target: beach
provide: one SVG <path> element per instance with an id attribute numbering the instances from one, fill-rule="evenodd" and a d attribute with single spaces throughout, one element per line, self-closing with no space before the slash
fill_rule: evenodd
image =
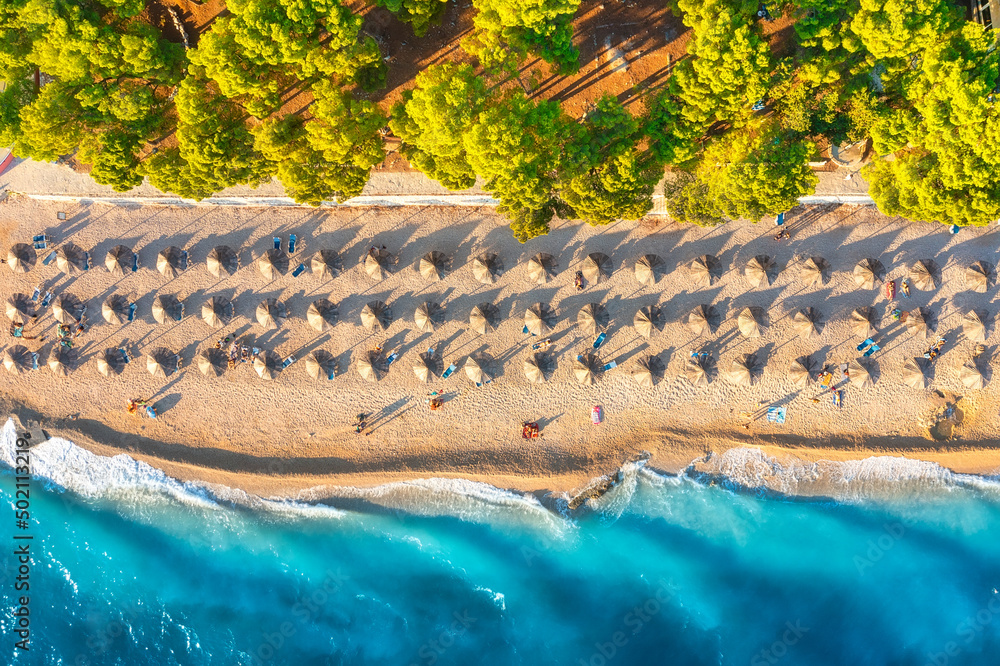
<path id="1" fill-rule="evenodd" d="M 732 448 L 756 446 L 779 458 L 846 460 L 885 454 L 932 461 L 959 472 L 993 474 L 1000 466 L 994 424 L 1000 401 L 991 384 L 996 285 L 982 295 L 966 288 L 965 267 L 995 256 L 995 229 L 965 229 L 953 236 L 946 227 L 887 218 L 868 206 L 801 206 L 786 216 L 792 238 L 775 242 L 773 225 L 736 222 L 708 230 L 654 219 L 599 227 L 559 221 L 548 235 L 520 245 L 493 208 L 288 208 L 132 206 L 43 202 L 13 197 L 0 204 L 0 245 L 5 248 L 43 233 L 89 251 L 94 267 L 71 277 L 38 261 L 26 275 L 2 269 L 2 294 L 31 294 L 36 285 L 85 301 L 90 328 L 77 342 L 80 365 L 61 378 L 45 367 L 16 376 L 3 370 L 2 399 L 7 413 L 41 421 L 46 430 L 102 455 L 126 453 L 179 479 L 221 484 L 264 495 L 289 495 L 323 486 L 365 486 L 426 477 L 464 478 L 527 491 L 575 490 L 639 457 L 655 470 L 676 471 Z M 790 363 L 803 354 L 835 367 L 860 356 L 847 315 L 861 305 L 876 308 L 879 350 L 869 358 L 874 382 L 865 388 L 846 383 L 840 407 L 817 384 L 798 389 L 787 376 Z M 931 258 L 940 268 L 939 286 L 894 301 L 900 309 L 930 308 L 934 330 L 924 340 L 887 315 L 885 290 L 858 288 L 851 274 L 856 263 L 867 256 L 880 259 L 890 280 L 905 277 L 914 261 Z M 248 344 L 295 360 L 272 381 L 262 381 L 246 362 L 218 377 L 202 376 L 194 357 L 229 334 L 247 338 Z M 531 384 L 522 366 L 538 338 L 523 334 L 525 309 L 539 302 L 550 304 L 558 315 L 551 337 L 556 366 L 545 384 Z M 577 312 L 588 303 L 603 303 L 610 317 L 607 339 L 595 353 L 603 363 L 617 362 L 590 387 L 576 382 L 572 360 L 592 347 L 593 337 L 576 326 Z M 986 351 L 978 360 L 988 381 L 984 390 L 965 390 L 958 374 L 976 346 L 962 334 L 962 316 L 971 308 L 988 311 Z M 955 400 L 963 418 L 950 441 L 936 441 L 928 434 L 927 419 L 936 407 L 936 390 Z M 269 281 L 257 270 L 257 260 L 279 236 L 286 250 L 290 233 L 299 238 L 288 272 Z M 921 355 L 940 335 L 947 339 L 942 354 L 927 367 L 928 389 L 903 384 L 903 361 Z M 322 248 L 339 252 L 344 271 L 329 281 L 291 271 Z M 614 270 L 608 278 L 577 291 L 573 277 L 589 253 L 608 254 Z M 399 356 L 377 384 L 362 379 L 356 361 L 378 345 Z M 323 297 L 338 305 L 340 319 L 330 332 L 318 333 L 305 321 L 308 304 Z M 208 251 L 221 244 L 237 249 L 241 266 L 232 276 L 215 277 L 204 267 Z M 719 371 L 709 386 L 695 387 L 683 374 L 690 354 L 710 352 Z M 770 286 L 752 287 L 742 272 L 748 260 L 763 253 L 774 258 L 780 271 Z M 719 257 L 722 274 L 710 287 L 696 286 L 684 265 L 704 253 Z M 412 367 L 430 347 L 455 371 L 449 378 L 420 383 Z M 140 269 L 117 278 L 103 267 L 108 250 L 121 243 L 138 252 Z M 171 245 L 187 250 L 192 265 L 169 280 L 155 269 L 157 252 Z M 101 303 L 115 293 L 137 303 L 135 321 L 111 325 L 101 317 Z M 361 265 L 371 246 L 384 247 L 398 259 L 385 281 L 373 281 Z M 143 354 L 161 348 L 180 354 L 183 366 L 164 380 L 150 375 Z M 214 295 L 234 302 L 234 316 L 227 326 L 213 329 L 200 318 L 201 305 Z M 734 386 L 725 377 L 734 359 L 754 352 L 762 369 L 751 387 Z M 469 330 L 468 312 L 481 301 L 497 305 L 502 323 L 484 336 Z M 389 304 L 394 320 L 385 332 L 372 333 L 361 325 L 361 309 L 375 299 Z M 284 302 L 290 316 L 277 330 L 265 331 L 255 320 L 256 307 L 268 297 Z M 471 260 L 483 252 L 497 253 L 505 269 L 493 285 L 480 284 L 472 275 Z M 97 372 L 97 354 L 123 346 L 135 357 L 118 376 L 107 378 Z M 793 313 L 808 306 L 824 315 L 819 339 L 803 340 L 793 328 Z M 713 305 L 722 322 L 705 337 L 691 332 L 686 315 L 699 304 Z M 335 378 L 314 380 L 304 370 L 306 355 L 324 349 L 338 360 Z M 183 320 L 158 324 L 151 314 L 155 296 L 175 295 L 186 305 Z M 554 256 L 559 267 L 547 285 L 529 283 L 527 261 L 540 251 Z M 638 309 L 656 303 L 664 311 L 664 326 L 645 339 L 631 324 Z M 768 325 L 756 340 L 739 335 L 736 316 L 745 307 L 762 308 Z M 430 250 L 450 257 L 450 270 L 442 281 L 428 282 L 415 267 Z M 663 276 L 651 287 L 637 282 L 632 266 L 644 253 L 663 258 Z M 804 287 L 798 269 L 808 257 L 824 257 L 831 265 L 828 283 Z M 418 331 L 413 312 L 425 301 L 443 305 L 445 320 L 433 333 Z M 44 332 L 49 339 L 24 343 L 45 361 L 56 335 L 50 307 L 27 332 Z M 651 389 L 631 377 L 638 359 L 658 355 L 666 371 Z M 470 354 L 491 357 L 493 381 L 477 388 L 462 367 Z M 127 400 L 148 397 L 160 413 L 154 421 L 126 412 Z M 543 436 L 532 441 L 520 438 L 523 421 L 539 422 Z M 770 405 L 786 409 L 785 423 L 770 423 L 762 415 Z M 367 413 L 365 434 L 355 434 L 352 423 L 356 414 Z M 431 390 L 443 397 L 441 410 L 428 409 Z M 603 423 L 591 425 L 593 406 L 603 410 Z"/>

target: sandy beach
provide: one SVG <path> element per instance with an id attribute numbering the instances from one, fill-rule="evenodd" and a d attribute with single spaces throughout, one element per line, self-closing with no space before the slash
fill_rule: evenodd
<path id="1" fill-rule="evenodd" d="M 996 257 L 995 229 L 964 229 L 953 237 L 946 228 L 886 218 L 870 207 L 839 206 L 796 208 L 788 217 L 791 240 L 774 241 L 774 227 L 739 222 L 708 230 L 652 220 L 595 228 L 571 222 L 557 223 L 549 235 L 520 246 L 492 208 L 406 208 L 284 209 L 148 207 L 48 203 L 13 197 L 0 205 L 0 244 L 4 249 L 42 233 L 90 251 L 94 268 L 70 277 L 38 260 L 26 275 L 2 269 L 2 295 L 31 294 L 36 284 L 85 301 L 90 330 L 77 341 L 79 365 L 64 379 L 44 367 L 18 376 L 2 370 L 2 399 L 7 412 L 41 420 L 48 431 L 102 454 L 128 453 L 179 478 L 221 483 L 264 494 L 287 494 L 325 484 L 362 486 L 428 476 L 471 478 L 522 490 L 571 490 L 648 452 L 656 469 L 681 470 L 697 458 L 738 446 L 759 446 L 778 456 L 839 460 L 886 454 L 931 460 L 961 472 L 994 473 L 1000 466 L 995 424 L 1000 401 L 992 383 L 997 287 L 981 294 L 968 290 L 963 276 L 969 263 Z M 874 383 L 862 388 L 846 383 L 840 408 L 816 385 L 798 389 L 787 376 L 790 363 L 803 354 L 835 366 L 860 356 L 847 315 L 861 305 L 877 309 L 880 350 L 869 359 Z M 880 285 L 866 291 L 855 284 L 851 269 L 864 257 L 880 258 L 890 279 L 903 278 L 916 260 L 931 259 L 940 267 L 939 286 L 896 301 L 901 309 L 930 308 L 933 331 L 923 340 L 886 315 L 887 299 Z M 194 356 L 229 334 L 247 337 L 248 344 L 297 360 L 267 383 L 245 363 L 217 378 L 202 376 Z M 538 302 L 549 303 L 558 314 L 552 337 L 556 367 L 544 385 L 525 379 L 523 363 L 536 339 L 522 333 L 525 309 Z M 571 362 L 594 341 L 575 324 L 579 309 L 590 302 L 604 304 L 610 317 L 607 340 L 596 353 L 603 363 L 618 362 L 590 387 L 576 382 Z M 976 346 L 962 334 L 962 317 L 971 308 L 988 311 L 984 390 L 966 390 L 958 376 Z M 935 408 L 935 390 L 955 394 L 965 418 L 949 442 L 933 440 L 926 420 Z M 268 282 L 255 262 L 272 244 L 272 236 L 300 239 L 288 272 Z M 904 359 L 921 356 L 940 334 L 947 340 L 943 352 L 927 369 L 928 389 L 912 389 L 902 381 Z M 344 272 L 330 280 L 290 272 L 321 248 L 340 252 Z M 366 382 L 356 369 L 357 361 L 378 344 L 400 356 L 379 383 Z M 449 378 L 420 383 L 412 367 L 430 346 L 457 371 Z M 231 277 L 216 278 L 205 268 L 206 255 L 217 244 L 238 249 L 241 268 Z M 610 256 L 614 273 L 577 291 L 573 275 L 594 251 Z M 385 246 L 398 260 L 389 277 L 376 283 L 363 271 L 362 260 L 371 246 Z M 709 287 L 696 287 L 684 265 L 706 252 L 720 258 L 722 276 Z M 694 387 L 683 373 L 692 351 L 709 352 L 719 372 L 707 387 Z M 189 251 L 192 266 L 171 280 L 155 270 L 157 253 L 171 244 Z M 318 333 L 305 321 L 308 306 L 323 297 L 339 305 L 339 321 L 330 332 Z M 112 294 L 122 294 L 138 306 L 134 322 L 112 326 L 101 317 L 101 304 Z M 771 285 L 752 287 L 742 272 L 748 260 L 764 253 L 774 258 L 780 271 Z M 160 347 L 179 353 L 183 366 L 164 380 L 147 373 L 144 353 Z M 138 252 L 140 269 L 117 278 L 103 267 L 107 251 L 122 243 Z M 105 349 L 125 346 L 137 357 L 119 375 L 107 379 L 97 372 L 96 359 Z M 469 262 L 481 252 L 496 252 L 506 269 L 493 286 L 476 282 Z M 214 295 L 234 301 L 234 319 L 215 330 L 200 319 L 201 305 Z M 481 301 L 497 305 L 503 323 L 484 336 L 469 330 L 468 312 Z M 388 303 L 394 319 L 386 332 L 371 333 L 361 325 L 360 310 L 374 299 Z M 734 386 L 725 377 L 735 358 L 755 352 L 761 371 L 750 387 Z M 688 327 L 687 314 L 699 304 L 713 305 L 722 321 L 712 334 L 698 337 Z M 451 269 L 442 281 L 429 282 L 415 269 L 421 256 L 435 249 L 450 257 Z M 636 258 L 649 252 L 664 258 L 664 276 L 652 287 L 638 283 L 633 269 Z M 554 255 L 559 269 L 545 286 L 529 283 L 526 262 L 539 251 Z M 153 300 L 158 294 L 176 295 L 185 305 L 184 319 L 159 325 L 152 316 Z M 253 316 L 265 298 L 280 299 L 290 316 L 277 330 L 265 331 Z M 322 348 L 337 358 L 336 378 L 313 380 L 305 371 L 305 356 Z M 757 340 L 739 335 L 736 317 L 748 305 L 766 311 L 767 328 Z M 793 329 L 792 315 L 807 306 L 822 313 L 821 337 L 805 341 Z M 638 358 L 658 355 L 666 371 L 653 388 L 640 387 L 632 376 Z M 631 324 L 640 307 L 657 304 L 664 310 L 664 326 L 645 339 Z M 494 381 L 477 388 L 462 369 L 469 354 L 492 357 Z M 445 321 L 433 333 L 418 331 L 413 312 L 425 301 L 444 305 Z M 803 286 L 798 270 L 808 257 L 824 257 L 832 267 L 825 285 Z M 25 343 L 45 360 L 56 336 L 51 307 L 29 329 L 49 338 Z M 155 421 L 126 413 L 129 398 L 151 398 L 161 415 Z M 785 424 L 758 418 L 745 430 L 743 414 L 761 415 L 769 405 L 787 409 Z M 521 439 L 521 422 L 538 421 L 545 436 L 537 440 Z M 351 423 L 356 413 L 370 413 L 367 435 L 355 435 Z M 425 402 L 431 390 L 443 394 L 444 406 L 432 412 Z M 604 423 L 591 425 L 592 406 L 602 406 Z"/>

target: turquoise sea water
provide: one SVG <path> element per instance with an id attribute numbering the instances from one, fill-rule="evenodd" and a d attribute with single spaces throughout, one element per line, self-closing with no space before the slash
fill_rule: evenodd
<path id="1" fill-rule="evenodd" d="M 534 499 L 467 482 L 431 481 L 340 493 L 331 506 L 260 500 L 238 492 L 181 484 L 127 457 L 100 458 L 57 439 L 32 450 L 37 481 L 32 489 L 31 651 L 15 649 L 14 481 L 9 466 L 0 477 L 4 531 L 0 663 L 23 664 L 539 665 L 680 664 L 997 664 L 1000 654 L 1000 486 L 990 479 L 953 475 L 931 465 L 894 461 L 786 470 L 752 451 L 722 460 L 712 479 L 664 476 L 635 465 L 627 468 L 624 481 L 589 510 L 571 517 Z M 830 496 L 805 499 L 763 489 L 764 480 L 773 489 L 825 482 Z M 14 428 L 3 430 L 3 461 L 10 462 Z"/>

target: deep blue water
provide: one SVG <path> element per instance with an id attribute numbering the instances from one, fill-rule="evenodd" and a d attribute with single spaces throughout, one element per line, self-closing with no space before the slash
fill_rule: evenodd
<path id="1" fill-rule="evenodd" d="M 15 583 L 13 477 L 8 468 L 0 477 L 4 524 L 2 662 L 18 664 L 532 665 L 747 664 L 997 664 L 1000 660 L 1000 486 L 989 480 L 919 470 L 902 481 L 841 480 L 838 501 L 797 498 L 719 483 L 663 476 L 637 468 L 591 512 L 567 519 L 532 499 L 467 482 L 427 482 L 356 493 L 338 509 L 277 502 L 179 484 L 123 456 L 101 459 L 56 440 L 35 449 L 33 465 L 42 478 L 32 486 L 31 651 L 14 648 Z M 13 428 L 6 426 L 3 458 L 8 460 Z"/>

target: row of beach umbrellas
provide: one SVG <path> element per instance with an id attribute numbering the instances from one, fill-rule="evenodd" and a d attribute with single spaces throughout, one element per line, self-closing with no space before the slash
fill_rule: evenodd
<path id="1" fill-rule="evenodd" d="M 548 334 L 554 329 L 557 317 L 555 310 L 547 303 L 536 303 L 525 309 L 524 324 L 528 333 L 536 336 Z M 309 324 L 316 332 L 328 332 L 336 323 L 339 316 L 338 305 L 326 299 L 318 299 L 309 305 L 305 316 Z M 601 303 L 587 303 L 577 312 L 576 324 L 586 335 L 594 335 L 609 326 L 610 316 Z M 203 302 L 200 316 L 210 326 L 218 328 L 227 324 L 235 314 L 232 302 L 224 296 L 216 295 Z M 712 305 L 701 304 L 685 315 L 684 322 L 695 335 L 709 336 L 718 325 L 720 318 Z M 792 314 L 792 329 L 803 339 L 818 339 L 824 321 L 821 313 L 815 308 L 805 307 Z M 769 324 L 763 308 L 749 306 L 741 309 L 736 318 L 738 330 L 746 338 L 760 338 Z M 289 317 L 285 304 L 273 297 L 259 303 L 255 313 L 256 321 L 267 330 L 277 329 Z M 394 320 L 391 309 L 384 301 L 377 300 L 366 303 L 361 312 L 361 322 L 368 330 L 386 330 Z M 61 323 L 69 324 L 80 319 L 85 311 L 85 304 L 70 292 L 55 297 L 52 307 L 53 317 Z M 416 306 L 413 321 L 419 331 L 432 332 L 444 322 L 446 310 L 440 303 L 427 301 Z M 485 301 L 474 306 L 469 313 L 469 326 L 475 333 L 486 334 L 499 324 L 499 308 Z M 657 304 L 640 307 L 633 318 L 633 325 L 639 334 L 648 338 L 666 322 L 662 310 Z M 848 317 L 853 333 L 865 340 L 876 332 L 879 319 L 874 307 L 864 306 L 851 311 Z M 184 313 L 184 304 L 174 295 L 162 294 L 155 297 L 152 307 L 153 318 L 159 323 L 180 320 Z M 124 295 L 112 294 L 102 304 L 102 315 L 109 324 L 123 324 L 128 321 L 133 304 Z M 964 313 L 962 325 L 966 337 L 978 343 L 986 340 L 987 313 L 973 309 Z M 34 305 L 25 294 L 15 294 L 6 300 L 5 313 L 13 321 L 26 321 L 33 316 Z M 905 324 L 911 335 L 927 337 L 931 315 L 927 308 L 915 308 L 908 313 Z"/>
<path id="2" fill-rule="evenodd" d="M 769 255 L 756 255 L 747 261 L 743 273 L 749 284 L 758 287 L 772 284 L 778 273 L 777 261 Z M 716 256 L 705 254 L 684 264 L 696 285 L 708 286 L 721 276 L 721 263 Z M 207 269 L 216 277 L 235 274 L 239 267 L 238 252 L 223 244 L 210 250 L 206 258 Z M 908 269 L 908 276 L 916 289 L 933 290 L 940 282 L 940 269 L 932 259 L 915 261 Z M 555 276 L 558 266 L 554 255 L 539 252 L 526 262 L 529 282 L 544 285 Z M 497 253 L 482 253 L 471 260 L 473 275 L 481 283 L 492 284 L 505 269 Z M 312 255 L 308 263 L 313 273 L 324 280 L 338 275 L 342 269 L 341 256 L 334 250 L 322 249 Z M 829 279 L 830 263 L 822 257 L 807 257 L 799 265 L 799 282 L 807 286 L 820 285 Z M 859 287 L 870 289 L 879 281 L 885 279 L 885 266 L 876 258 L 864 258 L 853 267 L 853 277 Z M 258 258 L 257 265 L 261 274 L 270 281 L 287 271 L 291 260 L 283 249 L 271 248 Z M 444 280 L 451 262 L 443 252 L 431 251 L 420 258 L 416 268 L 424 278 L 433 281 Z M 664 272 L 664 260 L 655 254 L 645 254 L 635 260 L 634 275 L 641 284 L 653 286 Z M 597 252 L 586 255 L 579 268 L 588 281 L 596 283 L 609 277 L 613 270 L 611 259 L 605 254 Z M 384 279 L 397 259 L 385 249 L 371 248 L 363 262 L 366 273 L 376 281 Z M 995 275 L 992 266 L 984 261 L 977 261 L 966 267 L 965 280 L 968 288 L 979 293 L 986 293 Z M 167 277 L 176 277 L 186 264 L 186 251 L 171 245 L 157 253 L 156 268 Z M 85 267 L 85 252 L 73 244 L 65 244 L 56 250 L 56 265 L 66 274 L 79 272 Z M 118 245 L 107 252 L 105 267 L 114 275 L 124 275 L 135 266 L 135 254 L 128 246 Z M 31 244 L 17 243 L 8 250 L 7 263 L 15 273 L 25 273 L 37 258 Z"/>

